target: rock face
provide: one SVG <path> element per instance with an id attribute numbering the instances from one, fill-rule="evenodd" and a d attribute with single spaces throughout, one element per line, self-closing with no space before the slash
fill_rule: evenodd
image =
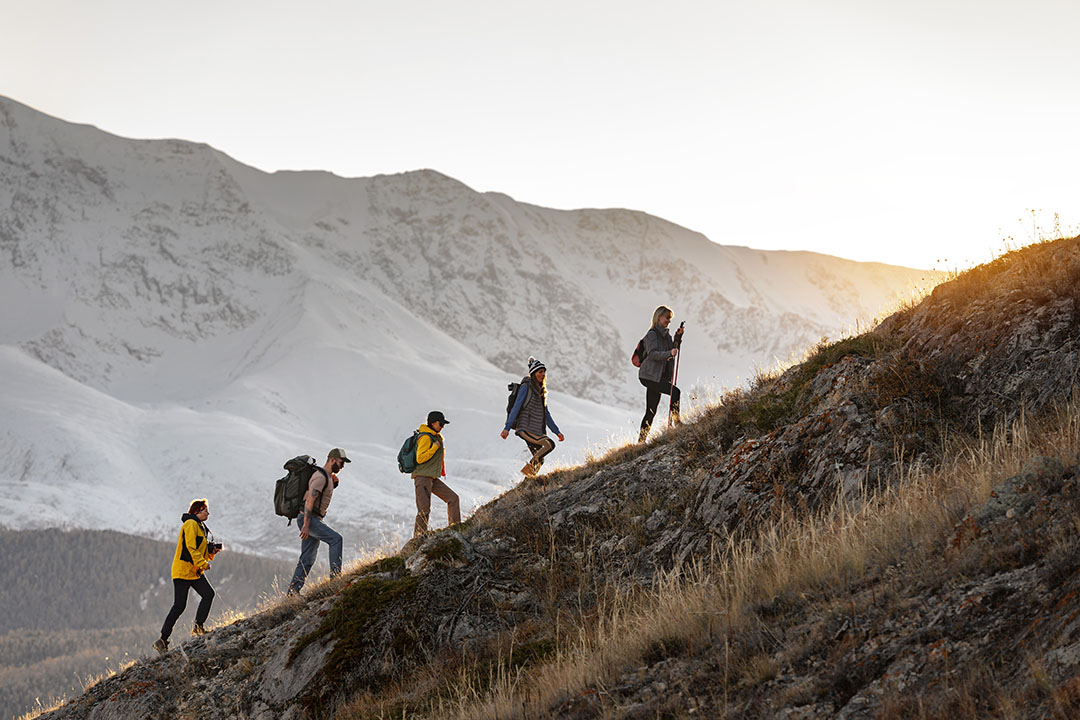
<path id="1" fill-rule="evenodd" d="M 729 398 L 723 406 L 645 446 L 626 447 L 592 463 L 530 480 L 483 507 L 462 525 L 409 542 L 402 552 L 184 645 L 163 658 L 141 662 L 51 714 L 50 718 L 197 716 L 327 718 L 351 706 L 393 717 L 435 713 L 433 700 L 462 686 L 486 693 L 502 668 L 525 672 L 556 656 L 566 623 L 589 627 L 661 580 L 663 571 L 688 567 L 781 515 L 798 519 L 838 499 L 856 506 L 869 490 L 903 483 L 910 465 L 932 466 L 945 456 L 952 436 L 1042 413 L 1072 394 L 1079 347 L 1080 238 L 1035 246 L 959 278 L 867 334 L 818 348 L 804 363 Z M 933 697 L 943 713 L 966 702 L 991 714 L 1013 701 L 994 700 L 998 685 L 1030 703 L 1013 709 L 1017 717 L 1044 717 L 1052 706 L 1066 716 L 1080 708 L 1079 544 L 1074 529 L 1080 506 L 1080 467 L 1055 457 L 1035 457 L 959 523 L 935 554 L 935 566 L 907 566 L 901 557 L 847 580 L 839 596 L 784 594 L 747 608 L 742 629 L 658 641 L 602 688 L 557 697 L 539 715 L 570 718 L 675 716 L 845 718 L 917 716 L 922 698 Z M 727 652 L 739 653 L 738 672 L 728 666 Z"/>
<path id="2" fill-rule="evenodd" d="M 1080 466 L 1064 467 L 1058 459 L 1036 457 L 1018 475 L 999 484 L 991 500 L 960 522 L 955 536 L 942 553 L 955 574 L 943 574 L 940 567 L 906 568 L 902 564 L 859 577 L 844 594 L 839 608 L 832 599 L 800 607 L 798 598 L 778 597 L 753 609 L 751 631 L 729 641 L 756 655 L 761 666 L 750 682 L 726 660 L 727 645 L 707 643 L 697 653 L 674 647 L 608 683 L 603 701 L 598 694 L 582 694 L 551 708 L 551 717 L 590 718 L 602 716 L 603 707 L 619 707 L 626 718 L 695 715 L 729 718 L 857 718 L 947 716 L 956 712 L 991 718 L 1008 708 L 1018 718 L 1075 717 L 1080 710 L 1080 697 L 1075 692 L 1080 671 L 1080 578 L 1079 543 L 1070 529 L 1080 511 Z M 899 584 L 899 579 L 915 577 L 914 582 Z"/>

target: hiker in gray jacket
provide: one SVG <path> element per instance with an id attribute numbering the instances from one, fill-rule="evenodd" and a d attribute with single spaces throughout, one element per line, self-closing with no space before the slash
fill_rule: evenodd
<path id="1" fill-rule="evenodd" d="M 543 463 L 544 457 L 554 449 L 555 443 L 545 432 L 545 427 L 550 428 L 556 435 L 561 443 L 565 438 L 551 416 L 546 404 L 546 365 L 531 356 L 528 361 L 529 375 L 522 379 L 514 404 L 509 413 L 504 428 L 500 434 L 503 439 L 507 438 L 511 429 L 516 429 L 516 435 L 524 441 L 533 455 L 520 471 L 527 476 L 535 476 Z"/>
<path id="2" fill-rule="evenodd" d="M 646 400 L 646 410 L 641 422 L 639 437 L 639 443 L 643 443 L 647 438 L 662 394 L 670 394 L 670 405 L 673 421 L 679 423 L 679 412 L 680 390 L 672 382 L 675 358 L 678 354 L 683 329 L 679 327 L 673 340 L 668 328 L 673 316 L 672 309 L 662 305 L 654 310 L 651 327 L 644 337 L 645 354 L 638 371 L 639 382 L 647 389 Z"/>

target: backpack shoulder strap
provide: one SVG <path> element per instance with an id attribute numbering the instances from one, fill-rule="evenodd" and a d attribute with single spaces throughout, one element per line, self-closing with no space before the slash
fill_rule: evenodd
<path id="1" fill-rule="evenodd" d="M 653 325 L 642 338 L 643 344 L 650 333 L 654 334 L 655 341 L 658 347 L 661 345 L 661 336 L 655 325 L 654 327 Z M 647 353 L 647 346 L 646 348 L 645 348 Z"/>
<path id="2" fill-rule="evenodd" d="M 321 506 L 321 499 L 325 492 L 327 486 L 330 484 L 331 480 L 328 472 L 323 467 L 316 465 L 314 469 L 323 475 L 325 481 L 323 489 L 317 492 L 319 493 L 318 501 Z M 317 506 L 313 506 L 313 511 L 317 512 Z M 309 481 L 309 492 L 310 490 L 310 479 Z"/>

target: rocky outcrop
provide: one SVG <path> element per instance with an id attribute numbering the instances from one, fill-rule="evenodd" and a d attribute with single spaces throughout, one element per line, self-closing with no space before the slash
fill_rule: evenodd
<path id="1" fill-rule="evenodd" d="M 670 642 L 598 692 L 581 693 L 548 709 L 547 717 L 595 719 L 614 706 L 623 718 L 684 717 L 816 719 L 820 718 L 995 717 L 1006 712 L 1017 718 L 1074 717 L 1080 712 L 1080 695 L 1076 691 L 1080 669 L 1080 543 L 1072 529 L 1080 510 L 1080 466 L 1064 467 L 1059 459 L 1036 457 L 1019 474 L 1000 483 L 989 501 L 959 522 L 953 541 L 941 549 L 944 567 L 894 567 L 859 578 L 842 597 L 776 598 L 755 608 L 749 631 L 733 637 L 725 634 L 694 649 Z"/>

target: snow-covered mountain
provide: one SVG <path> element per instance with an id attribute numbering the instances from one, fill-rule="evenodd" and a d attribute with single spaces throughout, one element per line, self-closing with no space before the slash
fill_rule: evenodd
<path id="1" fill-rule="evenodd" d="M 432 408 L 447 414 L 448 478 L 468 509 L 517 481 L 525 450 L 518 439 L 500 440 L 508 381 L 522 377 L 530 354 L 548 364 L 551 410 L 567 437 L 550 459 L 575 464 L 585 453 L 635 434 L 644 394 L 628 358 L 657 304 L 669 304 L 688 325 L 679 385 L 704 395 L 741 380 L 819 339 L 880 313 L 928 273 L 819 255 L 716 245 L 702 235 L 640 212 L 621 210 L 556 211 L 520 203 L 502 194 L 480 193 L 434 171 L 348 180 L 323 172 L 260 172 L 202 144 L 171 140 L 132 140 L 55 119 L 0 96 L 0 408 L 0 491 L 6 499 L 3 524 L 17 528 L 72 525 L 170 538 L 191 497 L 211 498 L 211 526 L 224 542 L 262 553 L 295 554 L 297 539 L 271 511 L 272 486 L 286 458 L 342 445 L 352 457 L 328 519 L 355 546 L 378 543 L 404 531 L 414 512 L 411 482 L 395 469 L 396 448 Z M 436 501 L 432 519 L 446 522 Z"/>

